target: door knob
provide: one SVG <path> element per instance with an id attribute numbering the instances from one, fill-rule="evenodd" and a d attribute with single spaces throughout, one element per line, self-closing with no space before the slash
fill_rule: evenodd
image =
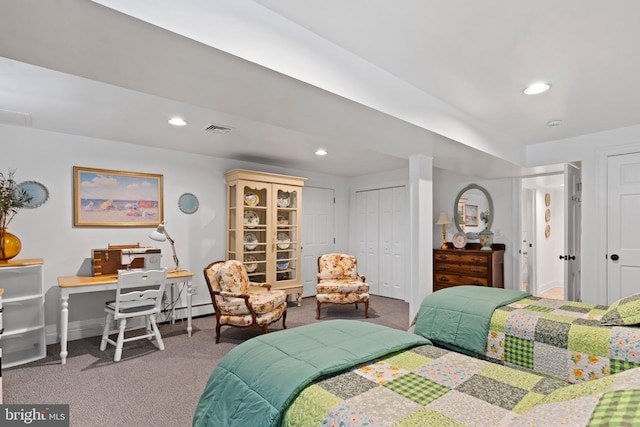
<path id="1" fill-rule="evenodd" d="M 617 254 L 612 254 L 611 256 L 611 260 L 616 261 L 620 258 L 619 257 Z"/>
<path id="2" fill-rule="evenodd" d="M 560 255 L 559 258 L 561 260 L 566 260 L 567 258 L 567 256 L 566 255 L 562 256 L 564 255 Z"/>

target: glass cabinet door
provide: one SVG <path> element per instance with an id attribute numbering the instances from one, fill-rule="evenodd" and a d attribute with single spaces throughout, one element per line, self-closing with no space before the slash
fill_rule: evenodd
<path id="1" fill-rule="evenodd" d="M 271 207 L 271 185 L 259 182 L 242 182 L 241 186 L 242 190 L 243 215 L 242 242 L 243 255 L 242 259 L 249 277 L 250 281 L 262 283 L 268 281 L 268 267 L 269 237 L 268 232 L 270 225 L 270 219 L 269 210 Z"/>
<path id="2" fill-rule="evenodd" d="M 300 273 L 299 269 L 300 263 L 300 217 L 300 188 L 280 185 L 274 185 L 274 192 L 276 207 L 274 250 L 276 254 L 276 284 L 283 284 L 288 281 L 297 282 L 300 280 Z"/>

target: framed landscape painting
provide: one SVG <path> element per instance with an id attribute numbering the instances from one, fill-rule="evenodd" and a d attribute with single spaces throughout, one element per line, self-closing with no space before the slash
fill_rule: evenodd
<path id="1" fill-rule="evenodd" d="M 464 213 L 465 219 L 465 225 L 470 226 L 478 226 L 478 206 L 476 205 L 469 205 L 468 203 L 465 207 Z"/>
<path id="2" fill-rule="evenodd" d="M 81 227 L 155 227 L 163 221 L 163 175 L 155 174 L 87 168 L 74 166 L 74 226 Z"/>

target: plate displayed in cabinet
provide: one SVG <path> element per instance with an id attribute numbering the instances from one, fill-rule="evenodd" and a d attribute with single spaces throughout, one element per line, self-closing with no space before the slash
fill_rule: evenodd
<path id="1" fill-rule="evenodd" d="M 259 204 L 259 195 L 251 191 L 247 191 L 244 196 L 245 204 L 249 206 L 255 206 Z"/>
<path id="2" fill-rule="evenodd" d="M 252 251 L 256 249 L 257 245 L 258 239 L 255 234 L 251 233 L 247 233 L 244 237 L 244 248 L 249 251 Z"/>
<path id="3" fill-rule="evenodd" d="M 276 265 L 278 270 L 283 270 L 288 268 L 289 264 L 289 262 L 287 261 L 278 261 Z M 288 255 L 284 253 L 279 253 L 276 257 L 280 260 L 289 258 L 288 257 Z"/>
<path id="4" fill-rule="evenodd" d="M 255 272 L 257 268 L 257 262 L 256 264 L 257 259 L 253 256 L 252 255 L 248 255 L 244 257 L 244 265 L 247 272 L 250 273 Z"/>
<path id="5" fill-rule="evenodd" d="M 286 233 L 278 233 L 277 236 L 277 245 L 279 249 L 284 250 L 289 248 L 290 244 L 290 238 L 288 234 Z"/>
<path id="6" fill-rule="evenodd" d="M 458 249 L 461 249 L 465 247 L 467 243 L 467 238 L 465 234 L 466 233 L 459 232 L 455 234 L 454 235 L 452 239 L 453 246 Z"/>
<path id="7" fill-rule="evenodd" d="M 277 205 L 280 207 L 285 208 L 290 206 L 290 193 L 279 190 L 278 193 Z"/>
<path id="8" fill-rule="evenodd" d="M 250 228 L 254 228 L 255 226 L 259 225 L 259 216 L 255 211 L 247 210 L 244 214 L 244 225 Z"/>
<path id="9" fill-rule="evenodd" d="M 277 218 L 277 224 L 280 225 L 288 225 L 289 223 L 287 218 L 283 215 L 278 215 Z"/>

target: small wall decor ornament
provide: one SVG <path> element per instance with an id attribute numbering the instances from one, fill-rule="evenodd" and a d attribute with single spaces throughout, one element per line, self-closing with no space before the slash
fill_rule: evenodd
<path id="1" fill-rule="evenodd" d="M 551 216 L 549 205 L 550 207 L 550 193 L 546 193 L 545 196 L 545 205 L 547 208 L 545 211 L 545 222 L 547 223 L 545 227 L 545 237 L 548 239 L 550 236 L 551 231 L 549 223 L 550 219 L 550 214 Z"/>

